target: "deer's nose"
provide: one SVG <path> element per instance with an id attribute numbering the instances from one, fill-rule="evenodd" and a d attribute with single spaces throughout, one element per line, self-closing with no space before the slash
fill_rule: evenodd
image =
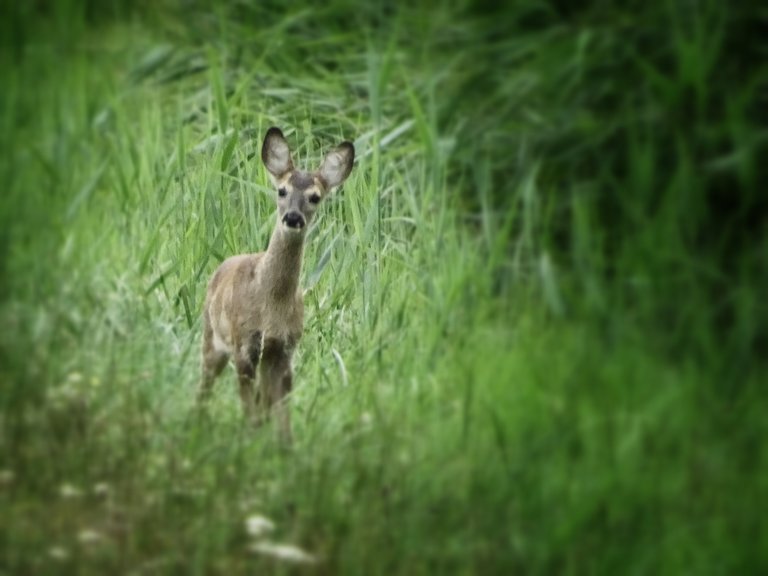
<path id="1" fill-rule="evenodd" d="M 283 218 L 284 224 L 290 228 L 300 229 L 305 226 L 305 222 L 304 218 L 300 213 L 295 211 L 292 211 L 285 214 Z"/>

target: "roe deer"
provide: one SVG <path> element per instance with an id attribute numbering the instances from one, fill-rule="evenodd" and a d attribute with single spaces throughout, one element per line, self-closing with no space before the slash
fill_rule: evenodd
<path id="1" fill-rule="evenodd" d="M 291 438 L 290 417 L 285 397 L 292 388 L 291 356 L 303 332 L 303 298 L 299 283 L 304 236 L 321 200 L 348 177 L 353 167 L 354 147 L 352 142 L 344 141 L 326 155 L 319 169 L 311 173 L 294 169 L 289 147 L 280 129 L 273 127 L 267 131 L 262 147 L 261 158 L 277 191 L 277 221 L 266 252 L 233 256 L 227 259 L 218 267 L 208 286 L 204 310 L 204 336 L 202 348 L 202 376 L 198 396 L 201 403 L 209 397 L 215 379 L 232 356 L 239 381 L 239 389 L 245 417 L 255 424 L 260 422 L 264 413 L 274 409 L 281 440 L 289 442 Z M 255 392 L 254 385 L 257 375 L 259 380 Z"/>

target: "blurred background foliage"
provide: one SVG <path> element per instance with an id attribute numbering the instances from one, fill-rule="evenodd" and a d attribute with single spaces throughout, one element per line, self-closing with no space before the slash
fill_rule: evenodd
<path id="1" fill-rule="evenodd" d="M 578 1 L 454 2 L 254 2 L 41 0 L 3 4 L 0 10 L 0 178 L 0 295 L 4 328 L 0 341 L 0 509 L 0 571 L 97 572 L 113 565 L 138 572 L 242 573 L 260 560 L 244 557 L 243 498 L 289 527 L 284 534 L 322 555 L 319 571 L 330 573 L 760 573 L 768 563 L 768 533 L 757 509 L 766 496 L 765 404 L 768 271 L 768 35 L 768 9 L 758 3 L 705 0 L 642 2 Z M 359 159 L 353 178 L 313 233 L 305 267 L 309 314 L 296 395 L 299 441 L 292 458 L 279 458 L 266 435 L 253 438 L 239 429 L 233 391 L 223 392 L 216 425 L 189 418 L 205 278 L 229 254 L 264 248 L 271 225 L 271 200 L 254 156 L 265 128 L 284 125 L 302 163 L 342 137 L 355 139 Z M 112 496 L 65 498 L 66 484 L 97 485 L 107 480 Z M 95 523 L 103 546 L 95 550 L 80 535 Z M 286 569 L 276 560 L 257 568 L 278 573 Z"/>

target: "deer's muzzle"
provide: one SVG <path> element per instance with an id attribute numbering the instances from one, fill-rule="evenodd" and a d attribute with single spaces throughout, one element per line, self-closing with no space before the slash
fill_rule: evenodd
<path id="1" fill-rule="evenodd" d="M 303 216 L 298 212 L 293 211 L 285 214 L 283 218 L 283 222 L 287 227 L 295 229 L 301 229 L 306 225 L 305 220 Z"/>

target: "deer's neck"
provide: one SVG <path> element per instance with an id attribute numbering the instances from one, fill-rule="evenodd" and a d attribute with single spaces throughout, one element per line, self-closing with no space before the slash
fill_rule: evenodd
<path id="1" fill-rule="evenodd" d="M 287 298 L 293 298 L 298 288 L 303 250 L 303 235 L 286 232 L 282 229 L 282 225 L 278 222 L 271 237 L 264 261 L 263 276 L 264 282 L 270 295 L 276 299 Z"/>

